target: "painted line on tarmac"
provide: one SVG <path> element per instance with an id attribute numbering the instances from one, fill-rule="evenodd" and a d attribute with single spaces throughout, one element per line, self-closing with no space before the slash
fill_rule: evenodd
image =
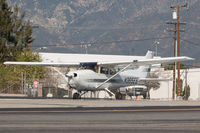
<path id="1" fill-rule="evenodd" d="M 106 110 L 27 110 L 17 111 L 13 110 L 9 111 L 0 111 L 0 113 L 105 113 L 114 112 L 112 113 L 117 112 L 164 112 L 179 111 L 200 111 L 200 108 L 188 108 L 190 109 L 184 108 L 186 109 L 122 109 Z"/>

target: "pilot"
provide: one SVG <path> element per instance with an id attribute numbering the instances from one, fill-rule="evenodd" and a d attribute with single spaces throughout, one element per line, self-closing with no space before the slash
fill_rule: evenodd
<path id="1" fill-rule="evenodd" d="M 96 64 L 94 67 L 95 72 L 98 72 L 98 66 Z"/>
<path id="2" fill-rule="evenodd" d="M 118 68 L 118 73 L 120 70 L 120 68 Z"/>

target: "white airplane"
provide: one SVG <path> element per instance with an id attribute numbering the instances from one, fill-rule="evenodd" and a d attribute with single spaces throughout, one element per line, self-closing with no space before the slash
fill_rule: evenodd
<path id="1" fill-rule="evenodd" d="M 148 79 L 152 63 L 153 64 L 157 64 L 173 62 L 176 62 L 192 60 L 194 59 L 189 57 L 184 56 L 176 57 L 172 57 L 153 59 L 153 53 L 152 51 L 148 51 L 144 59 L 141 59 L 129 61 L 125 60 L 125 61 L 121 60 L 109 61 L 89 62 L 82 62 L 78 61 L 61 63 L 47 62 L 4 62 L 5 65 L 26 65 L 49 66 L 68 66 L 66 67 L 75 66 L 80 66 L 80 69 L 68 72 L 65 76 L 68 77 L 68 85 L 72 88 L 77 90 L 77 92 L 73 94 L 73 99 L 80 99 L 82 95 L 89 91 L 96 91 L 105 90 L 111 96 L 116 95 L 110 90 L 114 89 L 118 89 L 121 87 L 140 85 L 144 85 L 144 81 L 160 80 L 164 80 L 162 79 L 155 79 L 149 78 Z M 124 66 L 121 70 L 117 70 L 113 68 L 116 66 L 120 66 L 118 65 L 122 65 Z M 138 67 L 137 69 L 130 69 L 131 66 Z M 120 96 L 116 96 L 116 98 L 118 97 Z"/>

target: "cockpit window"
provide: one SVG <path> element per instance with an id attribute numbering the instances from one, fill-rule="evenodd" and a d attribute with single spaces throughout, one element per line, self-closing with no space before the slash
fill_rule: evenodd
<path id="1" fill-rule="evenodd" d="M 80 63 L 80 69 L 88 69 L 95 70 L 96 65 L 97 67 L 97 62 L 87 62 L 83 63 Z"/>
<path id="2" fill-rule="evenodd" d="M 102 67 L 101 66 L 100 73 L 104 74 L 113 75 L 117 72 L 116 71 L 114 68 L 110 68 Z"/>
<path id="3" fill-rule="evenodd" d="M 109 71 L 108 68 L 104 67 L 101 67 L 100 72 L 100 73 L 104 74 L 108 74 Z"/>

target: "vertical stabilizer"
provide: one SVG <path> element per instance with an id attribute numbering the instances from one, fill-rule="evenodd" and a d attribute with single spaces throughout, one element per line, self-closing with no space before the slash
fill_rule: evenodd
<path id="1" fill-rule="evenodd" d="M 147 51 L 145 58 L 146 59 L 152 59 L 154 54 L 154 52 L 152 51 Z"/>

